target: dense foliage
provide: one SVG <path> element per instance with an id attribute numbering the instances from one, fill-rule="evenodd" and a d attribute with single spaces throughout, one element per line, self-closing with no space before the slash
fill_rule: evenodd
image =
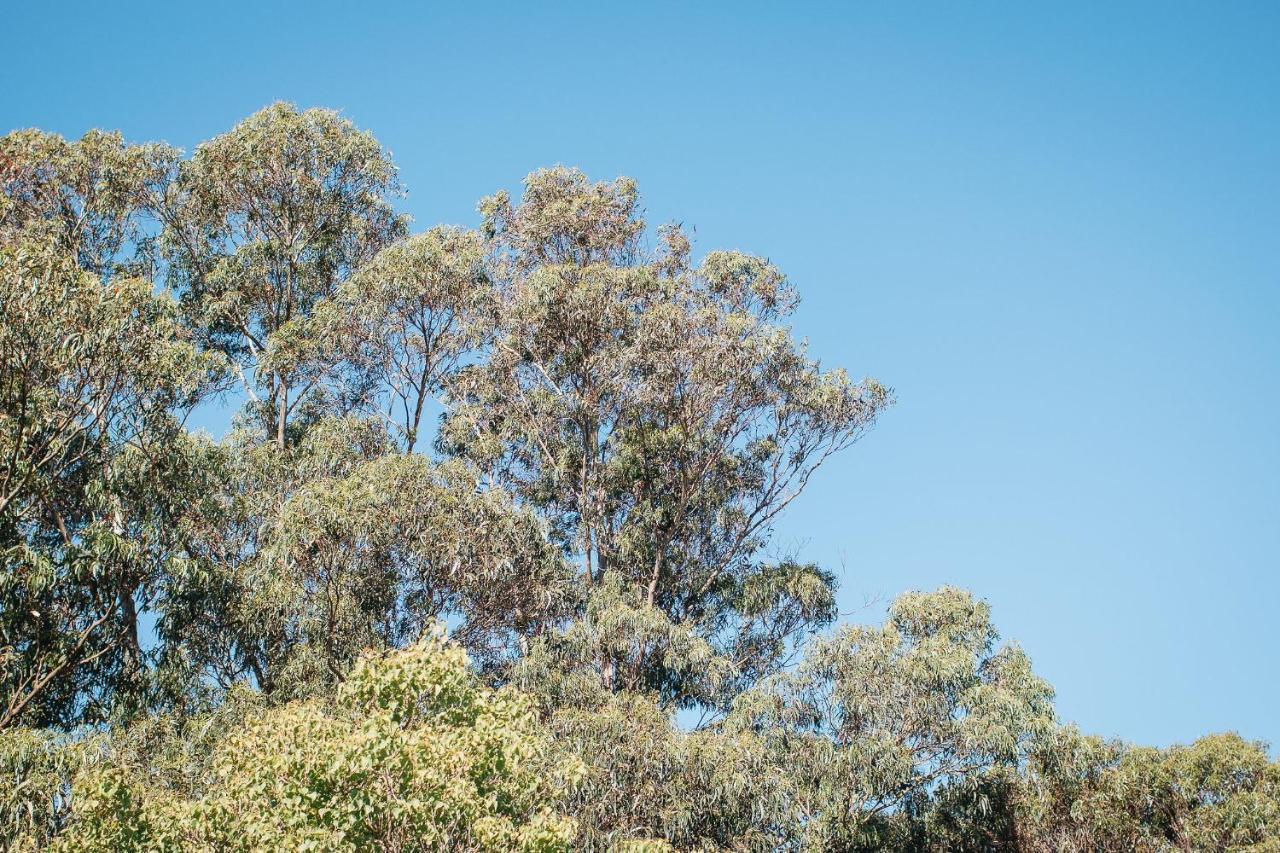
<path id="1" fill-rule="evenodd" d="M 478 228 L 436 227 L 411 235 L 394 164 L 377 140 L 336 113 L 274 104 L 187 155 L 95 130 L 76 142 L 31 129 L 0 137 L 0 848 L 118 850 L 1280 850 L 1280 768 L 1260 745 L 1226 733 L 1162 751 L 1091 738 L 1055 720 L 1052 690 L 1017 646 L 1000 644 L 986 604 L 953 587 L 902 595 L 882 625 L 836 625 L 836 575 L 771 548 L 772 527 L 826 459 L 857 441 L 893 400 L 885 385 L 820 366 L 786 325 L 798 296 L 771 262 L 738 252 L 695 253 L 681 227 L 647 228 L 633 181 L 596 182 L 561 166 L 529 175 L 518 199 L 502 192 L 480 201 Z M 192 413 L 235 406 L 234 426 L 220 441 L 188 426 Z"/>

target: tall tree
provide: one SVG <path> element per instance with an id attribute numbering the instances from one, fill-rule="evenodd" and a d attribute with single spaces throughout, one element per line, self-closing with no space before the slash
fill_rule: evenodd
<path id="1" fill-rule="evenodd" d="M 580 562 L 582 584 L 592 590 L 614 573 L 638 594 L 638 603 L 695 630 L 747 675 L 772 667 L 794 637 L 833 615 L 832 577 L 813 566 L 760 561 L 772 525 L 822 462 L 860 437 L 890 400 L 889 391 L 873 380 L 851 382 L 842 371 L 822 371 L 782 324 L 795 305 L 795 293 L 781 272 L 765 260 L 734 252 L 714 252 L 694 266 L 688 241 L 678 227 L 662 228 L 660 250 L 645 253 L 636 185 L 627 179 L 593 184 L 579 171 L 558 168 L 529 175 L 519 205 L 502 192 L 481 202 L 496 299 L 493 341 L 484 359 L 462 370 L 451 386 L 453 404 L 440 438 L 443 449 L 471 458 L 493 479 L 548 516 L 560 544 Z M 639 647 L 623 659 L 610 655 L 594 662 L 605 684 L 641 684 L 683 702 L 685 690 L 651 648 Z"/>
<path id="2" fill-rule="evenodd" d="M 162 212 L 166 222 L 164 241 L 175 285 L 195 327 L 201 330 L 207 345 L 225 353 L 236 367 L 255 411 L 279 448 L 288 443 L 290 419 L 302 415 L 304 419 L 344 405 L 327 397 L 323 374 L 314 372 L 314 359 L 297 358 L 296 349 L 313 345 L 302 329 L 319 301 L 334 294 L 342 282 L 404 232 L 406 219 L 393 211 L 389 200 L 399 191 L 395 168 L 377 140 L 334 112 L 278 103 L 250 116 L 227 133 L 199 146 L 191 159 L 183 164 Z"/>
<path id="3" fill-rule="evenodd" d="M 12 242 L 21 238 L 42 240 L 73 259 L 85 270 L 102 278 L 118 273 L 149 276 L 155 260 L 154 243 L 158 227 L 156 212 L 176 172 L 179 152 L 162 144 L 128 145 L 120 134 L 93 130 L 74 142 L 39 130 L 22 130 L 0 137 L 0 241 Z"/>
<path id="4" fill-rule="evenodd" d="M 187 441 L 174 412 L 195 403 L 218 367 L 184 336 L 173 301 L 153 294 L 150 282 L 140 279 L 99 280 L 47 240 L 0 247 L 0 459 L 0 543 L 6 568 L 0 579 L 0 727 L 22 720 L 64 724 L 105 714 L 115 689 L 140 675 L 143 664 L 138 615 L 158 592 L 160 570 L 174 555 L 167 533 L 193 482 Z"/>
<path id="5" fill-rule="evenodd" d="M 417 449 L 432 399 L 441 403 L 445 386 L 466 358 L 473 355 L 484 341 L 492 293 L 487 282 L 483 244 L 478 232 L 440 226 L 390 245 L 339 287 L 335 295 L 319 305 L 304 337 L 319 345 L 299 352 L 299 357 L 319 356 L 343 385 L 342 395 L 384 418 L 405 453 Z"/>

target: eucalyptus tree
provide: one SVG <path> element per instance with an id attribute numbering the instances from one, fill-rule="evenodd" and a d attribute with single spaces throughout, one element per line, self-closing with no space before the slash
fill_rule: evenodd
<path id="1" fill-rule="evenodd" d="M 279 700 L 310 695 L 339 683 L 362 648 L 398 648 L 416 641 L 437 618 L 449 618 L 455 636 L 485 665 L 517 655 L 528 638 L 568 612 L 574 595 L 561 555 L 549 544 L 542 522 L 499 490 L 478 490 L 475 471 L 457 460 L 437 464 L 418 454 L 398 454 L 384 424 L 372 418 L 320 419 L 283 452 L 257 429 L 240 429 L 212 452 L 211 467 L 218 472 L 213 500 L 187 519 L 182 533 L 190 571 L 173 575 L 158 627 L 164 643 L 164 664 L 180 686 L 195 676 L 208 676 L 223 690 L 247 679 Z"/>
<path id="2" fill-rule="evenodd" d="M 12 132 L 0 138 L 0 241 L 11 242 L 22 239 L 42 240 L 75 260 L 81 268 L 103 278 L 118 273 L 149 276 L 154 260 L 154 242 L 158 229 L 157 208 L 176 172 L 180 153 L 164 144 L 127 145 L 119 132 L 90 131 L 78 140 L 68 141 L 61 136 L 32 129 Z"/>
<path id="3" fill-rule="evenodd" d="M 1062 727 L 1034 753 L 1012 801 L 1021 850 L 1075 853 L 1086 851 L 1271 850 L 1280 845 L 1280 764 L 1268 758 L 1266 746 L 1231 733 L 1206 736 L 1190 745 L 1156 749 L 1085 735 L 1073 726 Z"/>
<path id="4" fill-rule="evenodd" d="M 775 675 L 738 699 L 725 727 L 729 731 L 755 732 L 776 750 L 776 761 L 797 784 L 794 806 L 806 843 L 816 849 L 875 848 L 886 843 L 896 817 L 919 806 L 941 787 L 978 779 L 993 771 L 1018 768 L 1054 729 L 1053 689 L 1033 673 L 1026 655 L 1015 646 L 995 647 L 997 636 L 986 604 L 959 590 L 945 587 L 934 592 L 902 594 L 892 605 L 888 622 L 881 627 L 849 626 L 811 644 L 796 670 Z"/>
<path id="5" fill-rule="evenodd" d="M 477 492 L 477 475 L 460 462 L 438 467 L 414 453 L 431 398 L 484 334 L 478 316 L 487 298 L 481 244 L 476 234 L 444 227 L 406 238 L 406 221 L 389 206 L 399 188 L 390 158 L 375 140 L 334 113 L 275 104 L 195 150 L 166 200 L 165 248 L 190 321 L 208 346 L 229 356 L 250 398 L 233 436 L 209 455 L 221 479 L 212 508 L 191 518 L 187 549 L 200 568 L 176 580 L 160 627 L 168 673 L 205 673 L 222 689 L 247 677 L 271 694 L 294 697 L 340 680 L 360 647 L 402 645 L 436 615 L 455 618 L 460 636 L 483 663 L 508 656 L 564 604 L 561 564 L 537 522 L 498 491 Z"/>
<path id="6" fill-rule="evenodd" d="M 265 710 L 229 727 L 207 758 L 194 791 L 167 787 L 146 756 L 136 765 L 128 752 L 119 752 L 75 780 L 69 824 L 53 848 L 65 851 L 358 850 L 557 851 L 571 850 L 576 828 L 556 807 L 579 771 L 576 761 L 554 757 L 526 699 L 508 689 L 493 691 L 479 682 L 459 647 L 443 643 L 437 632 L 429 632 L 422 641 L 390 655 L 364 655 L 336 696 Z"/>
<path id="7" fill-rule="evenodd" d="M 655 696 L 629 687 L 612 693 L 580 671 L 564 674 L 543 666 L 536 649 L 520 669 L 516 683 L 538 697 L 558 747 L 580 757 L 586 767 L 583 784 L 565 803 L 582 828 L 582 847 L 607 851 L 625 839 L 661 837 L 678 849 L 794 849 L 798 850 L 991 849 L 983 846 L 928 846 L 938 839 L 982 839 L 987 828 L 1013 834 L 1017 773 L 1051 741 L 1055 730 L 1050 687 L 1032 672 L 1025 655 L 1013 645 L 998 648 L 987 605 L 958 590 L 944 588 L 934 592 L 905 594 L 894 602 L 885 625 L 851 625 L 809 644 L 797 668 L 772 675 L 737 697 L 727 717 L 693 730 L 681 727 Z M 601 634 L 638 643 L 660 623 L 655 617 L 646 623 L 601 626 Z M 979 789 L 1006 809 L 998 815 L 981 812 Z M 708 665 L 706 651 L 688 646 L 675 654 Z M 605 604 L 582 621 L 599 621 L 618 610 Z M 954 826 L 944 824 L 940 816 L 955 817 Z M 594 702 L 580 698 L 594 690 Z"/>
<path id="8" fill-rule="evenodd" d="M 481 202 L 495 304 L 492 338 L 484 358 L 463 368 L 450 384 L 451 405 L 439 439 L 442 448 L 475 461 L 489 477 L 547 516 L 558 543 L 579 562 L 582 586 L 598 590 L 612 573 L 637 593 L 638 602 L 697 632 L 748 679 L 774 666 L 796 636 L 833 616 L 832 576 L 813 566 L 760 560 L 772 525 L 823 461 L 859 438 L 889 401 L 890 393 L 874 380 L 851 382 L 841 370 L 822 371 L 782 324 L 797 301 L 784 275 L 765 260 L 734 252 L 712 252 L 695 266 L 686 236 L 675 226 L 662 229 L 658 251 L 645 251 L 636 185 L 628 179 L 593 184 L 577 170 L 558 168 L 530 174 L 518 205 L 502 192 Z M 606 685 L 632 684 L 661 691 L 671 702 L 689 700 L 679 678 L 644 646 L 591 662 Z"/>
<path id="9" fill-rule="evenodd" d="M 197 350 L 182 329 L 172 300 L 154 295 L 149 280 L 113 278 L 105 283 L 66 254 L 59 239 L 0 246 L 0 459 L 0 545 L 5 565 L 0 584 L 0 722 L 68 723 L 105 714 L 114 691 L 140 676 L 144 664 L 138 614 L 157 596 L 164 569 L 174 556 L 168 530 L 195 486 L 190 448 L 175 412 L 194 403 L 218 372 L 218 360 Z"/>
<path id="10" fill-rule="evenodd" d="M 308 330 L 310 339 L 327 343 L 322 348 L 344 388 L 343 397 L 360 401 L 363 409 L 383 417 L 404 452 L 413 452 L 418 446 L 432 400 L 442 404 L 445 386 L 461 365 L 480 350 L 488 332 L 491 297 L 487 279 L 483 244 L 479 233 L 442 225 L 389 245 L 338 288 L 334 296 L 319 305 Z"/>
<path id="11" fill-rule="evenodd" d="M 277 102 L 242 121 L 230 131 L 198 146 L 190 160 L 183 162 L 163 206 L 165 248 L 173 280 L 194 327 L 200 330 L 206 345 L 227 355 L 238 372 L 253 408 L 278 447 L 287 445 L 291 420 L 350 408 L 351 401 L 332 398 L 323 354 L 326 343 L 314 340 L 306 328 L 316 303 L 335 294 L 340 285 L 381 250 L 406 232 L 406 218 L 395 213 L 389 201 L 399 192 L 396 169 L 377 140 L 331 110 L 302 110 Z"/>

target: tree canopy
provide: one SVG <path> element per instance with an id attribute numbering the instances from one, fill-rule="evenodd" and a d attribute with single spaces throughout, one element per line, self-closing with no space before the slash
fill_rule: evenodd
<path id="1" fill-rule="evenodd" d="M 634 180 L 594 181 L 575 168 L 551 167 L 480 201 L 475 227 L 437 226 L 412 234 L 392 157 L 371 134 L 334 112 L 274 103 L 188 154 L 94 130 L 77 141 L 30 129 L 0 137 L 0 847 L 24 850 L 1280 850 L 1280 768 L 1263 745 L 1226 732 L 1162 750 L 1089 737 L 1055 716 L 1052 690 L 1017 644 L 1001 642 L 986 602 L 957 587 L 903 593 L 880 625 L 839 624 L 836 571 L 779 551 L 774 526 L 826 462 L 872 430 L 895 399 L 885 383 L 819 364 L 790 326 L 798 289 L 770 260 L 734 251 L 699 251 L 680 225 L 648 226 Z M 191 426 L 193 411 L 234 410 L 230 432 L 216 439 Z"/>

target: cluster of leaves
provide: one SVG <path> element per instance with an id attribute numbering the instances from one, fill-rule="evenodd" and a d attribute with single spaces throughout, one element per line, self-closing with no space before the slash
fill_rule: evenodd
<path id="1" fill-rule="evenodd" d="M 0 727 L 22 720 L 46 725 L 103 715 L 119 690 L 132 691 L 144 673 L 138 616 L 179 560 L 168 526 L 183 511 L 193 481 L 187 475 L 197 462 L 174 410 L 190 402 L 218 371 L 218 361 L 194 346 L 180 323 L 172 299 L 154 295 L 147 280 L 115 277 L 106 284 L 45 242 L 20 241 L 0 247 L 0 304 L 5 309 L 0 331 L 0 450 L 0 533 L 6 568 L 0 579 Z"/>
<path id="2" fill-rule="evenodd" d="M 1164 752 L 1101 742 L 1057 725 L 1050 690 L 1017 647 L 1000 646 L 985 604 L 954 588 L 902 596 L 883 625 L 835 628 L 836 575 L 775 551 L 772 527 L 826 459 L 862 438 L 893 399 L 885 385 L 822 367 L 787 327 L 797 292 L 770 261 L 738 252 L 695 253 L 679 225 L 648 230 L 634 181 L 597 182 L 561 167 L 530 174 L 517 201 L 504 191 L 481 201 L 478 229 L 439 226 L 411 236 L 394 164 L 376 139 L 336 113 L 274 104 L 185 155 L 95 131 L 76 141 L 28 129 L 0 138 L 0 847 L 67 850 L 768 849 L 1068 850 L 1276 848 L 1280 819 L 1277 769 L 1261 746 L 1223 735 Z M 232 430 L 219 441 L 186 426 L 196 408 L 236 406 Z"/>
<path id="3" fill-rule="evenodd" d="M 481 685 L 460 647 L 444 644 L 438 632 L 395 654 L 363 656 L 334 697 L 248 711 L 236 703 L 174 729 L 125 732 L 120 743 L 102 742 L 97 755 L 69 773 L 67 756 L 85 748 L 28 743 L 31 733 L 5 735 L 7 767 L 25 787 L 22 802 L 10 791 L 18 817 L 9 828 L 14 847 L 45 844 L 64 851 L 299 850 L 566 850 L 575 833 L 574 824 L 554 807 L 580 772 L 575 762 L 552 760 L 530 703 L 509 689 L 492 690 Z M 199 737 L 200 752 L 183 754 L 193 731 L 214 728 L 218 738 Z M 75 805 L 59 814 L 58 796 Z M 43 762 L 28 757 L 41 749 Z"/>

